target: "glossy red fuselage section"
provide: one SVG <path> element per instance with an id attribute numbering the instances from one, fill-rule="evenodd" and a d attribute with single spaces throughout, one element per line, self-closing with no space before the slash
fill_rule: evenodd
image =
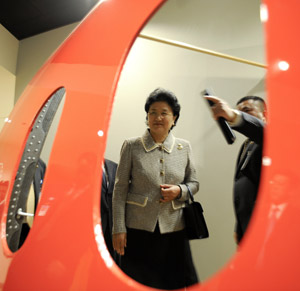
<path id="1" fill-rule="evenodd" d="M 101 164 L 104 156 L 109 123 L 115 91 L 122 67 L 133 42 L 146 21 L 164 1 L 160 0 L 111 0 L 100 3 L 68 38 L 45 64 L 30 83 L 20 98 L 9 118 L 11 122 L 5 125 L 0 136 L 0 217 L 1 221 L 0 278 L 0 290 L 148 290 L 129 278 L 108 258 L 100 228 L 99 205 Z M 267 65 L 268 122 L 265 138 L 263 173 L 260 190 L 261 194 L 248 232 L 240 249 L 224 269 L 201 285 L 195 286 L 192 290 L 299 290 L 300 235 L 299 226 L 300 219 L 299 170 L 300 157 L 298 131 L 300 120 L 298 109 L 300 90 L 300 60 L 298 54 L 297 34 L 300 22 L 299 18 L 300 4 L 297 0 L 265 0 L 269 16 L 265 26 Z M 66 91 L 65 102 L 49 160 L 43 192 L 33 227 L 24 245 L 17 252 L 11 252 L 6 242 L 6 227 L 8 207 L 16 174 L 28 135 L 39 111 L 51 95 L 62 86 Z M 287 216 L 279 221 L 266 241 L 266 235 L 269 224 L 268 208 L 278 194 L 285 202 Z M 282 60 L 290 66 L 287 70 L 282 70 L 278 65 Z"/>

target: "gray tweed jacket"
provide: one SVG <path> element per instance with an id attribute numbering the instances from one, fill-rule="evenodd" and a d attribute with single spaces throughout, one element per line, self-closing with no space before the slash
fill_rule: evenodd
<path id="1" fill-rule="evenodd" d="M 162 145 L 155 144 L 148 130 L 147 130 L 143 136 L 127 139 L 122 145 L 120 160 L 117 171 L 113 195 L 113 233 L 122 233 L 126 232 L 126 227 L 154 232 L 157 222 L 161 233 L 167 233 L 181 230 L 185 227 L 182 208 L 185 206 L 185 202 L 188 198 L 188 191 L 185 184 L 189 185 L 193 195 L 199 190 L 199 184 L 197 180 L 196 171 L 193 163 L 191 146 L 188 141 L 174 137 L 171 132 Z M 160 184 L 168 184 L 179 185 L 182 190 L 182 195 L 180 199 L 165 203 L 159 203 L 161 197 L 160 188 Z"/>

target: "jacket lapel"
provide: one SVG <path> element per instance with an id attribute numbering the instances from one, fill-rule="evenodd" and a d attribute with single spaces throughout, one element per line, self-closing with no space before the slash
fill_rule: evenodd
<path id="1" fill-rule="evenodd" d="M 242 170 L 246 167 L 249 162 L 254 151 L 258 145 L 253 142 L 254 141 L 249 141 L 249 142 L 243 150 L 241 150 L 241 155 L 240 153 L 238 164 L 237 163 L 236 175 Z"/>

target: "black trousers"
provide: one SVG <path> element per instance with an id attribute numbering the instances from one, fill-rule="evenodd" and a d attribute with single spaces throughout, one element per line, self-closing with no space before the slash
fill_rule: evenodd
<path id="1" fill-rule="evenodd" d="M 154 233 L 141 230 L 131 229 L 127 229 L 127 246 L 125 250 L 125 254 L 122 258 L 121 263 L 121 269 L 129 276 L 138 282 L 151 287 L 156 288 L 169 290 L 183 288 L 198 283 L 197 275 L 194 266 L 191 254 L 189 242 L 186 237 L 184 230 L 165 234 L 161 234 L 157 225 Z"/>

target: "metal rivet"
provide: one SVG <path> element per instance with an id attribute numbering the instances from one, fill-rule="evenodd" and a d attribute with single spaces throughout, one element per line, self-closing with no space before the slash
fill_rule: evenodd
<path id="1" fill-rule="evenodd" d="M 32 138 L 33 140 L 35 137 L 35 135 L 33 135 Z"/>

